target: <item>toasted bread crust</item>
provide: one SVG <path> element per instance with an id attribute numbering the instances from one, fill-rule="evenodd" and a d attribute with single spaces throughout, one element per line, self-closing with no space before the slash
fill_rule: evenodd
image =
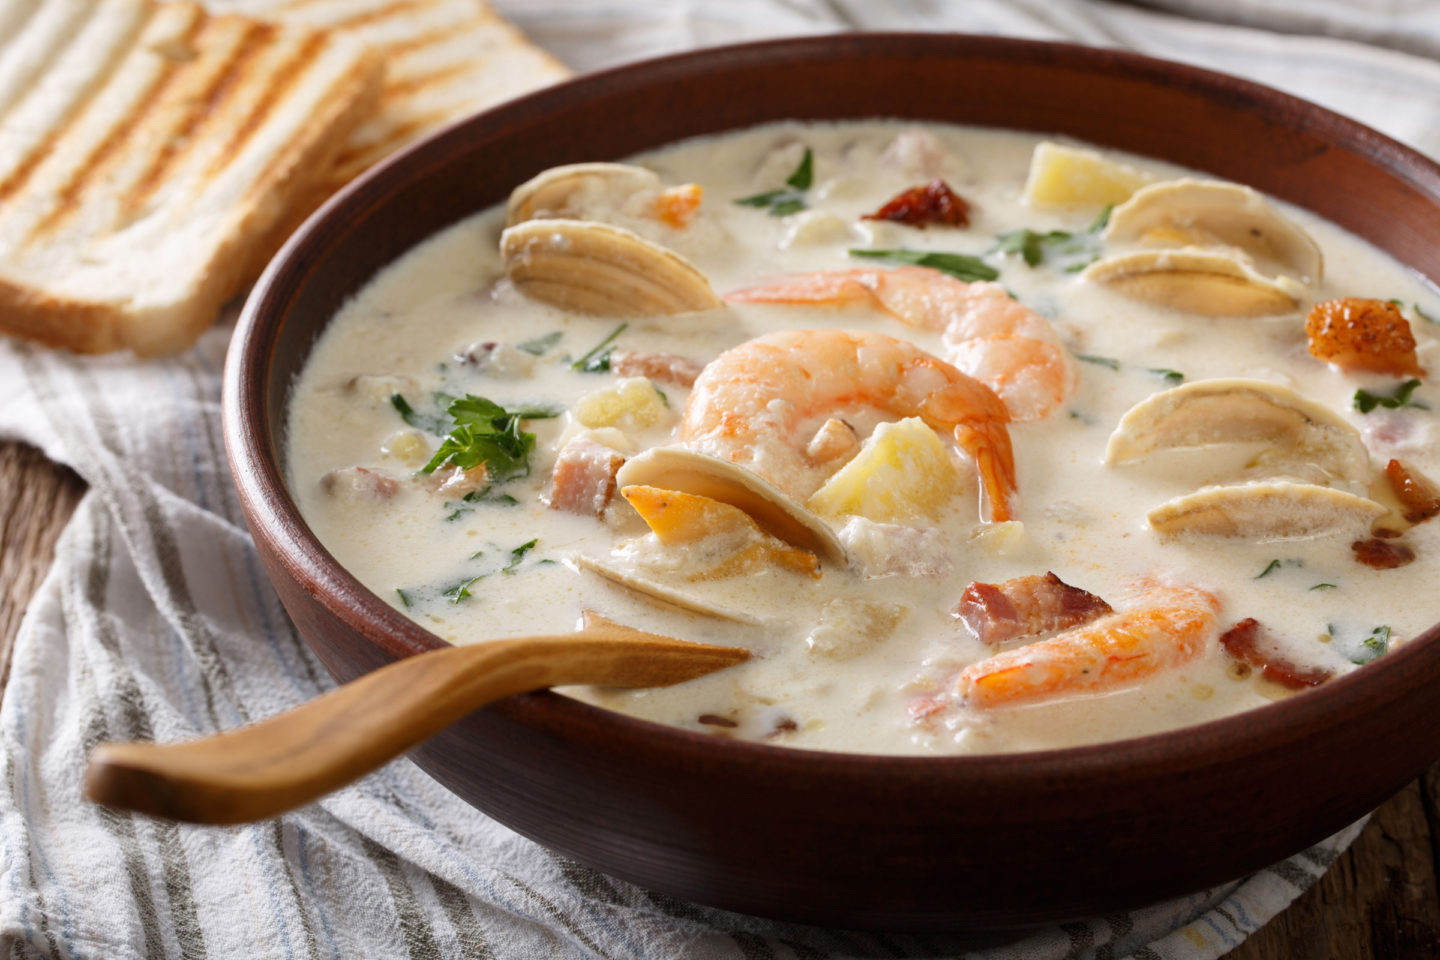
<path id="1" fill-rule="evenodd" d="M 43 60 L 34 76 L 10 88 L 9 106 L 0 98 L 0 161 L 0 330 L 85 354 L 127 348 L 145 356 L 177 352 L 189 346 L 284 238 L 295 209 L 310 204 L 349 134 L 376 108 L 384 74 L 379 59 L 359 45 L 321 32 L 264 24 L 233 16 L 211 17 L 192 4 L 128 0 L 91 0 L 84 28 L 69 35 L 35 13 L 12 38 L 0 38 L 0 55 L 10 46 Z M 85 85 L 66 82 L 86 62 Z M 37 115 L 48 125 L 35 136 Z"/>

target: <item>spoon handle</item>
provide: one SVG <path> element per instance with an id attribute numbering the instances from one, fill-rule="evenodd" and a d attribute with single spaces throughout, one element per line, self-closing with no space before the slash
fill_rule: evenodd
<path id="1" fill-rule="evenodd" d="M 572 634 L 494 641 L 424 653 L 392 663 L 289 711 L 237 729 L 196 740 L 171 744 L 111 743 L 98 745 L 89 755 L 84 791 L 92 801 L 172 819 L 211 824 L 230 824 L 271 817 L 314 800 L 383 765 L 479 707 L 509 695 L 561 684 L 583 683 L 631 687 L 670 685 L 747 659 L 747 650 L 679 641 L 605 623 Z"/>

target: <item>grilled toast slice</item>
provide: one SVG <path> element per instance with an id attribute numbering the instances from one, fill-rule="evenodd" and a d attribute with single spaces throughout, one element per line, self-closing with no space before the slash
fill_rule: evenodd
<path id="1" fill-rule="evenodd" d="M 532 42 L 480 0 L 204 0 L 209 6 L 275 22 L 321 28 L 355 38 L 371 47 L 386 63 L 386 77 L 378 111 L 352 135 L 332 174 L 337 188 L 403 145 L 452 121 L 499 102 L 568 77 L 570 70 Z"/>
<path id="2" fill-rule="evenodd" d="M 170 354 L 189 346 L 278 239 L 276 228 L 311 198 L 349 136 L 376 107 L 383 71 L 376 57 L 353 39 L 229 15 L 213 16 L 189 2 L 156 3 L 151 0 L 0 0 L 0 330 L 85 353 L 129 348 L 142 355 Z"/>

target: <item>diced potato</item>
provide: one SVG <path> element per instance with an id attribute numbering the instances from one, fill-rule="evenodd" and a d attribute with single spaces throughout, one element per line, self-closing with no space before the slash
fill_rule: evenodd
<path id="1" fill-rule="evenodd" d="M 661 423 L 671 415 L 662 395 L 646 377 L 622 378 L 611 386 L 579 398 L 574 408 L 575 418 L 585 427 L 593 428 L 614 426 L 624 429 L 644 429 Z"/>
<path id="2" fill-rule="evenodd" d="M 1106 205 L 1123 203 L 1137 190 L 1153 181 L 1152 177 L 1132 167 L 1109 160 L 1094 151 L 1070 147 L 1051 142 L 1042 142 L 1034 149 L 1028 178 L 1024 190 L 1024 201 L 1032 208 L 1102 207 Z"/>
<path id="3" fill-rule="evenodd" d="M 1025 545 L 1025 525 L 1019 521 L 1007 521 L 983 526 L 975 531 L 970 542 L 994 557 L 1013 555 Z"/>
<path id="4" fill-rule="evenodd" d="M 823 516 L 859 515 L 878 522 L 899 522 L 938 518 L 942 509 L 959 490 L 961 477 L 945 445 L 931 428 L 918 418 L 909 418 L 898 422 L 881 424 L 851 460 L 831 477 L 809 500 L 808 508 Z"/>
<path id="5" fill-rule="evenodd" d="M 430 459 L 432 452 L 429 442 L 422 431 L 412 428 L 405 428 L 393 433 L 384 440 L 381 446 L 382 452 L 409 465 L 418 467 Z"/>
<path id="6" fill-rule="evenodd" d="M 866 601 L 849 598 L 838 598 L 826 604 L 821 610 L 816 625 L 807 636 L 805 641 L 810 654 L 836 660 L 847 660 L 866 652 L 889 638 L 905 613 L 905 608 L 898 604 Z"/>

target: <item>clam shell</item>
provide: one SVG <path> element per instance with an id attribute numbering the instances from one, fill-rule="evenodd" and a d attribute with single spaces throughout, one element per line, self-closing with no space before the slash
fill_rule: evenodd
<path id="1" fill-rule="evenodd" d="M 1305 538 L 1347 529 L 1363 531 L 1388 509 L 1369 499 L 1328 487 L 1284 481 L 1261 482 L 1212 487 L 1166 501 L 1146 515 L 1152 529 L 1166 537 L 1194 536 L 1243 537 L 1251 540 Z"/>
<path id="2" fill-rule="evenodd" d="M 1171 247 L 1222 245 L 1243 251 L 1264 267 L 1273 265 L 1278 271 L 1308 283 L 1317 283 L 1323 275 L 1323 258 L 1320 248 L 1306 232 L 1281 214 L 1263 195 L 1248 187 L 1232 183 L 1185 178 L 1153 184 L 1136 191 L 1130 199 L 1113 210 L 1104 235 L 1109 242 Z"/>
<path id="3" fill-rule="evenodd" d="M 1089 265 L 1080 276 L 1113 288 L 1127 297 L 1167 308 L 1211 316 L 1268 316 L 1296 310 L 1306 287 L 1289 277 L 1269 277 L 1256 270 L 1245 258 L 1224 250 L 1195 247 L 1168 249 L 1144 249 L 1108 256 Z"/>
<path id="4" fill-rule="evenodd" d="M 660 179 L 653 171 L 633 165 L 610 163 L 579 163 L 551 168 L 515 188 L 508 199 L 506 227 L 534 219 L 584 219 L 585 198 L 607 194 L 618 205 L 619 199 L 646 190 L 659 191 L 663 189 Z"/>
<path id="5" fill-rule="evenodd" d="M 577 567 L 592 572 L 624 587 L 689 611 L 745 624 L 756 625 L 763 624 L 763 620 L 741 609 L 714 603 L 631 571 L 614 566 L 596 558 L 577 553 L 568 559 Z"/>
<path id="6" fill-rule="evenodd" d="M 722 305 L 704 274 L 683 257 L 628 230 L 603 223 L 560 219 L 530 220 L 510 227 L 501 234 L 501 252 L 507 276 L 525 295 L 568 311 L 599 316 L 638 317 L 673 315 L 713 309 Z"/>
<path id="7" fill-rule="evenodd" d="M 1340 483 L 1366 484 L 1372 472 L 1369 455 L 1358 431 L 1340 414 L 1281 385 L 1253 379 L 1227 378 L 1197 381 L 1151 395 L 1127 411 L 1108 440 L 1105 458 L 1110 465 L 1133 462 L 1160 450 L 1230 443 L 1267 442 L 1283 449 L 1286 456 L 1267 456 L 1267 466 L 1274 472 L 1285 472 L 1290 466 L 1317 469 Z"/>
<path id="8" fill-rule="evenodd" d="M 735 506 L 749 514 L 761 528 L 783 541 L 813 552 L 823 559 L 844 566 L 849 564 L 847 552 L 833 529 L 824 521 L 776 486 L 752 472 L 727 461 L 678 447 L 658 447 L 627 460 L 616 476 L 617 486 L 643 485 L 695 494 Z"/>

